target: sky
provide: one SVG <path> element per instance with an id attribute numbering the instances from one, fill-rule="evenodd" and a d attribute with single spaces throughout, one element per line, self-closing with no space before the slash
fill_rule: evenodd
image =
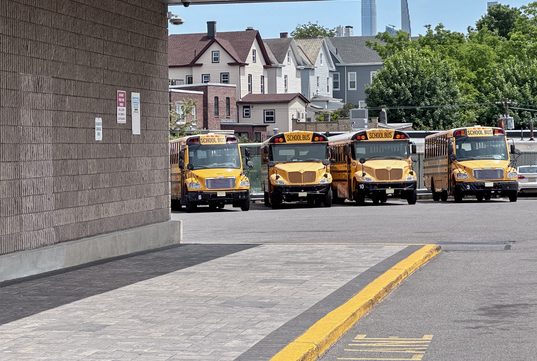
<path id="1" fill-rule="evenodd" d="M 184 24 L 176 26 L 170 24 L 169 31 L 172 34 L 201 33 L 206 31 L 206 22 L 213 20 L 217 22 L 217 31 L 234 31 L 243 30 L 250 26 L 260 31 L 262 37 L 266 39 L 279 37 L 280 32 L 292 32 L 297 25 L 312 22 L 330 28 L 334 28 L 339 25 L 350 25 L 354 27 L 354 35 L 361 35 L 361 0 L 329 0 L 327 1 L 307 1 L 284 3 L 235 4 L 221 5 L 192 5 L 187 8 L 180 6 L 171 6 L 169 10 L 184 19 Z M 443 23 L 449 30 L 465 32 L 468 26 L 474 26 L 477 20 L 486 12 L 487 0 L 408 0 L 412 27 L 412 35 L 424 34 L 424 25 Z M 394 25 L 400 29 L 400 0 L 377 0 L 377 31 L 384 31 L 386 25 Z M 527 0 L 499 0 L 502 4 L 519 7 L 532 2 Z"/>

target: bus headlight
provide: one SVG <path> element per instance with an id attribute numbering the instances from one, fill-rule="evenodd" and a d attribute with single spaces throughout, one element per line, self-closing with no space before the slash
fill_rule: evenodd
<path id="1" fill-rule="evenodd" d="M 250 187 L 250 183 L 248 179 L 244 179 L 240 181 L 240 187 Z"/>
<path id="2" fill-rule="evenodd" d="M 367 177 L 363 177 L 364 182 L 371 182 L 374 180 L 370 177 L 366 176 Z"/>
<path id="3" fill-rule="evenodd" d="M 414 181 L 415 180 L 414 176 L 409 175 L 409 176 L 406 177 L 406 181 Z"/>
<path id="4" fill-rule="evenodd" d="M 322 177 L 319 182 L 321 184 L 327 184 L 331 183 L 331 179 L 330 179 L 327 177 Z"/>
<path id="5" fill-rule="evenodd" d="M 464 179 L 468 179 L 468 174 L 461 172 L 457 173 L 456 174 L 456 178 L 461 180 Z"/>
<path id="6" fill-rule="evenodd" d="M 507 178 L 518 178 L 518 173 L 516 172 L 509 172 L 507 176 L 509 177 Z"/>
<path id="7" fill-rule="evenodd" d="M 189 182 L 188 184 L 187 182 L 187 187 L 190 189 L 201 189 L 201 184 L 198 182 Z"/>

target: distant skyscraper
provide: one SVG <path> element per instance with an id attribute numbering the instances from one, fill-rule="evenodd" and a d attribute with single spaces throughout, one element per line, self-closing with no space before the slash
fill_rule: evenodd
<path id="1" fill-rule="evenodd" d="M 362 36 L 373 36 L 377 35 L 377 27 L 376 0 L 362 0 L 362 12 L 361 16 L 362 22 Z"/>
<path id="2" fill-rule="evenodd" d="M 401 26 L 402 30 L 406 32 L 410 35 L 411 35 L 411 29 L 410 14 L 408 4 L 408 0 L 401 0 Z"/>

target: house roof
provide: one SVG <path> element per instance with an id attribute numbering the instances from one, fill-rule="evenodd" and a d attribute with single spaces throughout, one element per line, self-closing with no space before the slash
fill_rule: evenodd
<path id="1" fill-rule="evenodd" d="M 311 64 L 315 64 L 321 48 L 322 48 L 324 40 L 323 38 L 314 38 L 312 39 L 295 39 L 297 46 L 301 49 L 303 53 Z"/>
<path id="2" fill-rule="evenodd" d="M 382 63 L 383 61 L 376 51 L 370 48 L 366 45 L 367 41 L 373 41 L 377 39 L 375 37 L 361 36 L 351 36 L 349 37 L 339 37 L 329 38 L 330 50 L 342 64 L 359 64 L 378 63 Z"/>
<path id="3" fill-rule="evenodd" d="M 292 38 L 278 38 L 274 39 L 269 39 L 265 40 L 268 50 L 270 50 L 274 56 L 275 59 L 278 64 L 285 64 L 288 50 L 291 49 L 295 57 L 298 66 L 304 66 L 308 67 L 312 65 L 303 53 L 301 53 L 294 39 Z"/>
<path id="4" fill-rule="evenodd" d="M 292 101 L 297 97 L 301 99 L 304 103 L 308 104 L 309 100 L 299 93 L 289 93 L 285 94 L 248 94 L 242 98 L 242 100 L 236 103 L 253 103 L 257 104 L 278 103 L 288 103 Z"/>
<path id="5" fill-rule="evenodd" d="M 233 58 L 236 63 L 245 64 L 254 41 L 257 39 L 266 63 L 272 64 L 271 60 L 259 33 L 257 30 L 245 30 L 247 31 L 223 32 L 217 32 L 215 37 L 211 38 L 205 33 L 170 35 L 168 40 L 168 65 L 172 67 L 189 66 L 195 65 L 196 62 L 211 45 L 216 42 Z"/>

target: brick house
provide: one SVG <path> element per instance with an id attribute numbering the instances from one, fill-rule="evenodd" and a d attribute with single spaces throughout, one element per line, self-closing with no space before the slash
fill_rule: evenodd
<path id="1" fill-rule="evenodd" d="M 173 86 L 170 87 L 170 101 L 178 113 L 184 101 L 191 98 L 196 104 L 192 115 L 184 121 L 195 121 L 196 129 L 217 130 L 222 129 L 221 124 L 226 123 L 235 123 L 237 119 L 236 96 L 236 86 L 231 84 L 207 83 L 202 84 L 196 84 Z"/>

